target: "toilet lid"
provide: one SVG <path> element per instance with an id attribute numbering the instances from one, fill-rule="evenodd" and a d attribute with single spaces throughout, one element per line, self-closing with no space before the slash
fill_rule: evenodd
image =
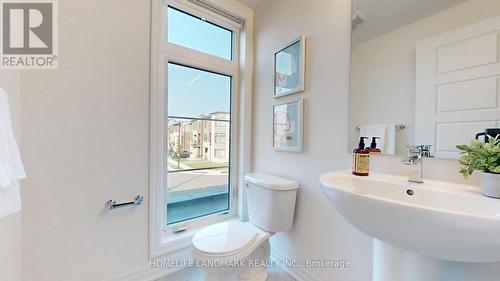
<path id="1" fill-rule="evenodd" d="M 246 248 L 256 240 L 258 233 L 257 229 L 252 225 L 248 223 L 236 222 L 224 222 L 207 227 L 196 233 L 193 238 L 193 246 L 200 251 L 210 254 L 226 254 L 242 250 Z"/>

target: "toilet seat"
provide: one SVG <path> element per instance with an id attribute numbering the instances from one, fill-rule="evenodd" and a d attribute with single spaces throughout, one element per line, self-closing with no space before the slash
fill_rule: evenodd
<path id="1" fill-rule="evenodd" d="M 199 257 L 200 256 L 207 258 L 237 258 L 235 257 L 241 258 L 250 253 L 264 241 L 269 238 L 270 234 L 267 232 L 260 229 L 251 223 L 246 223 L 233 221 L 231 222 L 225 222 L 212 225 L 205 228 L 195 234 L 192 240 L 193 249 Z"/>

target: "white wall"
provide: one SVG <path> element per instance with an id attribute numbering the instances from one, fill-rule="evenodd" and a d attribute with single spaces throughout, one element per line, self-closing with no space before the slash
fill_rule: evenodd
<path id="1" fill-rule="evenodd" d="M 21 255 L 22 249 L 21 236 L 21 211 L 13 214 L 0 218 L 0 274 L 2 280 L 17 281 L 21 281 Z M 0 87 L 4 89 L 7 93 L 9 98 L 10 108 L 13 126 L 18 143 L 21 135 L 20 126 L 20 75 L 19 71 L 5 70 L 0 71 Z"/>
<path id="2" fill-rule="evenodd" d="M 350 37 L 350 0 L 316 0 L 312 1 L 292 0 L 264 1 L 256 10 L 256 60 L 254 104 L 253 170 L 268 172 L 298 181 L 300 185 L 294 229 L 287 233 L 281 233 L 272 238 L 272 247 L 282 252 L 288 257 L 301 260 L 310 259 L 348 259 L 352 261 L 352 269 L 308 269 L 308 273 L 320 280 L 371 280 L 371 240 L 347 224 L 334 209 L 322 194 L 318 180 L 320 174 L 329 171 L 349 168 L 350 156 L 346 154 L 347 140 Z M 276 99 L 273 98 L 273 52 L 283 44 L 302 34 L 307 36 L 307 84 L 305 93 Z M 276 152 L 272 148 L 272 105 L 296 99 L 300 96 L 305 97 L 305 153 Z"/>
<path id="3" fill-rule="evenodd" d="M 500 0 L 471 0 L 464 3 L 381 36 L 353 47 L 352 74 L 352 86 L 351 107 L 353 111 L 351 115 L 351 146 L 354 145 L 353 129 L 355 124 L 368 123 L 403 123 L 408 125 L 406 129 L 398 133 L 398 155 L 405 156 L 405 145 L 413 143 L 413 127 L 415 84 L 415 47 L 417 41 L 477 22 L 500 14 Z M 426 160 L 427 166 L 424 170 L 424 177 L 460 182 L 464 182 L 458 171 L 457 161 L 453 160 L 436 159 Z M 399 164 L 400 158 L 396 157 L 380 157 L 373 161 L 371 167 L 375 171 L 405 174 L 407 169 Z M 478 184 L 479 179 L 476 175 L 468 184 Z"/>
<path id="4" fill-rule="evenodd" d="M 22 71 L 22 119 L 23 137 L 22 152 L 29 177 L 23 184 L 24 207 L 22 224 L 23 228 L 23 255 L 22 272 L 24 281 L 99 281 L 148 265 L 148 204 L 135 208 L 127 208 L 106 212 L 103 204 L 108 200 L 129 201 L 139 194 L 148 196 L 148 147 L 150 32 L 150 1 L 124 0 L 59 0 L 59 51 L 59 69 L 48 71 Z"/>
<path id="5" fill-rule="evenodd" d="M 23 71 L 21 93 L 22 152 L 29 178 L 23 182 L 23 281 L 99 281 L 148 265 L 148 206 L 106 212 L 103 207 L 107 199 L 129 200 L 138 194 L 148 195 L 149 38 L 150 26 L 150 1 L 119 0 L 97 1 L 60 0 L 60 69 L 52 71 Z M 371 280 L 371 240 L 347 224 L 334 210 L 321 193 L 317 178 L 322 172 L 349 168 L 350 155 L 346 154 L 348 124 L 349 41 L 350 3 L 346 0 L 317 0 L 311 1 L 291 0 L 265 1 L 257 11 L 257 43 L 254 138 L 254 170 L 270 172 L 297 180 L 301 183 L 295 227 L 292 232 L 275 235 L 272 245 L 288 256 L 300 259 L 348 259 L 352 261 L 351 269 L 310 269 L 310 273 L 322 280 Z M 306 92 L 305 152 L 300 154 L 273 151 L 271 147 L 271 106 L 276 103 L 294 99 L 297 95 L 276 100 L 272 96 L 272 54 L 276 47 L 303 33 L 308 37 L 308 84 Z"/>

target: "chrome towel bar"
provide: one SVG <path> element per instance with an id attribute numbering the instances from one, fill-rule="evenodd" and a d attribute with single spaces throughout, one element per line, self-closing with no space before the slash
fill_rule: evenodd
<path id="1" fill-rule="evenodd" d="M 404 124 L 397 124 L 395 125 L 396 129 L 400 129 L 401 130 L 406 128 L 406 125 Z M 356 130 L 360 130 L 361 127 L 362 126 L 358 125 L 354 128 L 356 128 Z"/>
<path id="2" fill-rule="evenodd" d="M 140 195 L 139 195 L 134 198 L 134 201 L 123 203 L 117 203 L 116 201 L 112 200 L 110 200 L 105 203 L 105 207 L 110 210 L 117 208 L 119 208 L 134 205 L 140 205 L 142 204 L 144 200 L 144 196 Z"/>

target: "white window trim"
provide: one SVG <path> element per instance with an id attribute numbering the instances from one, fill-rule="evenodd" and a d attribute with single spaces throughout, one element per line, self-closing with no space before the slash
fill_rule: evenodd
<path id="1" fill-rule="evenodd" d="M 253 10 L 234 0 L 214 0 L 210 2 L 245 20 L 245 24 L 233 42 L 239 41 L 239 50 L 234 50 L 232 62 L 206 54 L 202 55 L 198 52 L 179 46 L 166 43 L 166 26 L 164 12 L 168 4 L 197 15 L 201 12 L 209 15 L 210 20 L 225 27 L 231 27 L 232 22 L 221 16 L 212 13 L 186 0 L 152 0 L 151 47 L 151 86 L 150 109 L 150 241 L 150 258 L 156 258 L 190 246 L 192 237 L 197 229 L 221 220 L 236 219 L 247 220 L 245 194 L 242 186 L 243 176 L 251 171 L 251 142 L 253 55 Z M 228 65 L 239 75 L 233 77 L 233 87 L 232 122 L 240 125 L 232 131 L 233 142 L 232 168 L 237 170 L 231 184 L 232 203 L 235 207 L 230 209 L 230 213 L 225 216 L 210 215 L 198 220 L 193 220 L 194 228 L 190 227 L 188 231 L 176 234 L 165 232 L 164 227 L 164 184 L 167 178 L 166 167 L 166 120 L 165 111 L 167 102 L 164 90 L 167 59 L 169 53 L 175 53 L 175 62 L 221 73 L 227 73 Z M 196 52 L 196 60 L 192 59 Z"/>
<path id="2" fill-rule="evenodd" d="M 239 32 L 240 28 L 236 26 L 232 26 L 220 20 L 210 12 L 196 9 L 197 5 L 192 5 L 190 2 L 184 3 L 172 0 L 166 0 L 164 3 L 164 8 L 171 6 L 193 15 L 198 16 L 232 31 L 232 56 L 232 60 L 228 60 L 207 54 L 181 46 L 167 42 L 166 36 L 160 46 L 160 61 L 165 60 L 165 65 L 159 65 L 161 70 L 165 70 L 168 63 L 170 62 L 226 75 L 232 77 L 231 118 L 231 123 L 232 129 L 234 129 L 234 124 L 238 124 L 238 117 L 236 113 L 239 99 L 239 95 L 234 93 L 239 93 Z M 179 223 L 171 225 L 165 230 L 166 237 L 176 239 L 173 229 L 178 226 L 189 225 L 188 230 L 197 229 L 207 224 L 207 220 L 221 221 L 236 215 L 237 191 L 238 174 L 237 167 L 238 163 L 237 159 L 238 155 L 231 155 L 230 164 L 231 174 L 229 186 L 230 186 L 230 206 L 229 210 L 224 211 Z M 232 130 L 231 140 L 231 151 L 238 151 L 238 134 L 235 130 Z M 159 80 L 162 85 L 166 85 L 167 81 L 163 79 L 166 75 L 165 71 Z M 165 19 L 162 34 L 167 35 Z"/>

